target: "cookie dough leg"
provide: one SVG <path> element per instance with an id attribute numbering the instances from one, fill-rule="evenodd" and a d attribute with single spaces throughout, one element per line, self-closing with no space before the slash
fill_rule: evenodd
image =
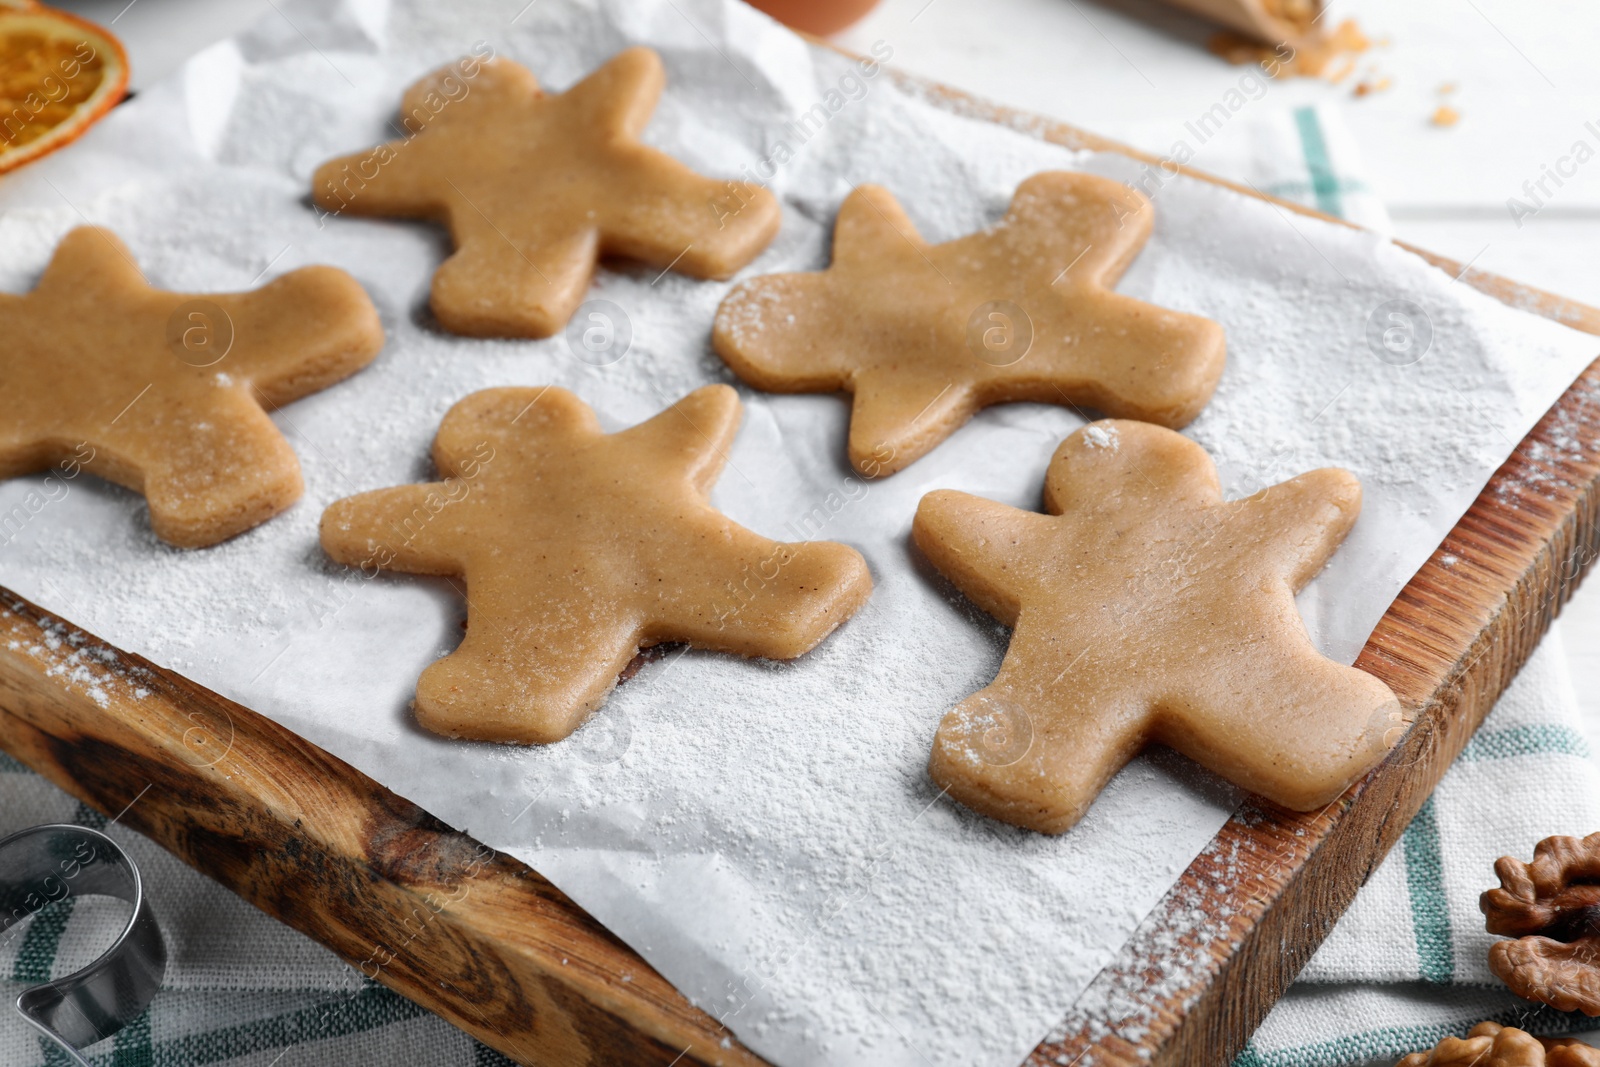
<path id="1" fill-rule="evenodd" d="M 272 422 L 241 386 L 217 398 L 208 398 L 207 419 L 201 423 L 186 415 L 181 400 L 163 407 L 155 396 L 146 397 L 147 407 L 131 411 L 91 470 L 114 470 L 113 479 L 134 486 L 134 479 L 121 471 L 142 471 L 142 490 L 147 500 L 152 528 L 159 538 L 179 547 L 205 547 L 227 539 L 289 508 L 304 491 L 297 457 Z M 175 425 L 182 430 L 152 440 L 141 437 L 141 430 Z"/>
<path id="2" fill-rule="evenodd" d="M 1025 671 L 1003 667 L 994 683 L 957 704 L 940 722 L 928 768 L 933 779 L 962 805 L 1004 822 L 1045 833 L 1060 834 L 1078 822 L 1107 783 L 1145 745 L 1144 708 L 1125 692 L 1083 684 L 1092 669 L 1076 674 L 1069 668 L 1057 679 L 1031 677 Z M 1069 650 L 1050 649 L 1051 658 L 1068 666 L 1078 657 Z M 1011 649 L 1030 642 L 1020 626 Z"/>
<path id="3" fill-rule="evenodd" d="M 480 214 L 474 205 L 455 205 L 451 224 L 460 247 L 436 272 L 432 283 L 430 305 L 444 329 L 467 336 L 544 338 L 561 331 L 584 298 L 593 276 L 599 234 L 592 230 L 531 239 L 510 235 Z"/>
<path id="4" fill-rule="evenodd" d="M 565 601 L 549 601 L 547 585 L 521 582 L 501 574 L 466 589 L 470 622 L 466 637 L 456 651 L 430 665 L 419 678 L 414 707 L 419 724 L 439 734 L 489 741 L 546 744 L 564 739 L 601 705 L 642 643 L 637 622 L 588 594 L 581 574 L 572 576 L 574 595 Z M 529 603 L 539 604 L 539 610 L 529 611 Z"/>
<path id="5" fill-rule="evenodd" d="M 760 254 L 778 232 L 782 209 L 769 191 L 748 183 L 716 180 L 703 177 L 674 160 L 642 145 L 629 148 L 634 166 L 614 176 L 627 185 L 607 212 L 604 245 L 606 253 L 630 257 L 657 267 L 699 278 L 727 279 Z"/>
<path id="6" fill-rule="evenodd" d="M 929 452 L 972 417 L 975 407 L 969 386 L 948 380 L 869 371 L 855 378 L 848 451 L 854 469 L 872 478 L 897 472 Z"/>

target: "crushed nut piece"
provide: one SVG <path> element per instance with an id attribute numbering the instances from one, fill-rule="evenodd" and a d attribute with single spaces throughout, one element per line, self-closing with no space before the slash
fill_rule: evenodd
<path id="1" fill-rule="evenodd" d="M 1431 1050 L 1413 1053 L 1399 1060 L 1396 1067 L 1600 1067 L 1600 1050 L 1575 1040 L 1557 1040 L 1537 1038 L 1519 1029 L 1506 1027 L 1491 1021 L 1484 1021 L 1473 1027 L 1467 1038 L 1446 1037 Z"/>
<path id="2" fill-rule="evenodd" d="M 1456 125 L 1460 120 L 1462 114 L 1456 109 L 1447 105 L 1439 105 L 1432 115 L 1430 120 L 1434 126 L 1449 127 Z"/>
<path id="3" fill-rule="evenodd" d="M 1555 835 L 1537 844 L 1531 864 L 1504 856 L 1494 866 L 1502 887 L 1486 891 L 1479 899 L 1488 932 L 1516 939 L 1496 943 L 1489 949 L 1489 969 L 1518 995 L 1566 1011 L 1579 1010 L 1590 1016 L 1600 1014 L 1600 832 L 1582 839 Z"/>
<path id="4" fill-rule="evenodd" d="M 1351 72 L 1342 62 L 1344 58 L 1367 51 L 1372 44 L 1353 19 L 1347 19 L 1331 32 L 1314 32 L 1309 21 L 1295 24 L 1304 26 L 1305 37 L 1292 48 L 1287 41 L 1269 45 L 1258 39 L 1229 31 L 1219 31 L 1208 41 L 1207 48 L 1214 54 L 1236 65 L 1259 63 L 1271 77 L 1303 76 L 1326 77 L 1337 82 Z"/>

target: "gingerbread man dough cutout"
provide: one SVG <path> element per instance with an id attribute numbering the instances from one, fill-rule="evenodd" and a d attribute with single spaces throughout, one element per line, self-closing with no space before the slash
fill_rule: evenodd
<path id="1" fill-rule="evenodd" d="M 178 547 L 207 547 L 255 526 L 291 506 L 304 489 L 296 456 L 265 411 L 335 384 L 370 362 L 384 343 L 377 313 L 360 285 L 346 273 L 324 265 L 299 268 L 250 293 L 180 294 L 151 288 L 123 244 L 107 230 L 83 226 L 66 234 L 34 291 L 0 298 L 0 479 L 71 464 L 144 494 L 156 536 Z"/>
<path id="2" fill-rule="evenodd" d="M 1394 694 L 1376 677 L 1325 658 L 1313 646 L 1293 599 L 1339 546 L 1359 513 L 1360 485 L 1351 473 L 1333 468 L 1313 471 L 1239 500 L 1223 502 L 1213 461 L 1202 448 L 1175 432 L 1135 421 L 1104 420 L 1078 430 L 1059 446 L 1046 474 L 1044 515 L 956 492 L 938 490 L 922 498 L 913 525 L 914 540 L 935 566 L 980 607 L 1015 630 L 996 680 L 949 711 L 938 729 L 929 772 L 954 798 L 982 814 L 1045 833 L 1061 833 L 1077 822 L 1106 783 L 1148 742 L 1167 744 L 1240 786 L 1296 811 L 1325 806 L 1379 761 L 1404 730 L 1405 718 Z"/>
<path id="3" fill-rule="evenodd" d="M 507 59 L 470 60 L 433 72 L 409 88 L 402 101 L 402 122 L 412 136 L 325 163 L 313 176 L 313 198 L 327 212 L 428 218 L 445 222 L 457 248 L 434 275 L 430 306 L 445 330 L 472 336 L 547 337 L 562 328 L 580 304 L 602 255 L 619 255 L 700 278 L 727 278 L 761 252 L 777 232 L 781 210 L 769 192 L 752 184 L 709 179 L 638 140 L 665 85 L 662 64 L 655 51 L 635 47 L 622 52 L 563 94 L 545 94 L 529 70 Z"/>
<path id="4" fill-rule="evenodd" d="M 860 186 L 845 200 L 835 224 L 832 265 L 822 272 L 763 275 L 736 286 L 719 308 L 713 335 L 715 349 L 737 375 L 759 389 L 776 392 L 850 391 L 854 396 L 847 452 L 857 471 L 870 477 L 889 474 L 922 457 L 987 405 L 1023 400 L 1092 407 L 1111 415 L 1182 427 L 1199 413 L 1214 392 L 1226 357 L 1222 329 L 1210 320 L 1163 309 L 1110 291 L 1152 232 L 1153 210 L 1148 200 L 1119 183 L 1087 174 L 1046 171 L 1021 183 L 1005 216 L 993 227 L 944 244 L 927 245 L 890 192 L 875 186 Z"/>
<path id="5" fill-rule="evenodd" d="M 853 549 L 833 542 L 777 543 L 744 529 L 710 507 L 707 495 L 725 463 L 741 415 L 738 395 L 726 385 L 701 388 L 642 424 L 606 435 L 588 405 L 562 388 L 495 388 L 471 394 L 446 413 L 432 453 L 445 482 L 377 490 L 336 502 L 323 515 L 321 542 L 331 558 L 371 573 L 379 568 L 465 578 L 469 626 L 458 650 L 425 669 L 413 704 L 421 725 L 444 735 L 496 741 L 549 744 L 567 736 L 601 705 L 639 648 L 673 640 L 746 656 L 791 659 L 811 649 L 866 602 L 872 583 L 863 558 Z"/>

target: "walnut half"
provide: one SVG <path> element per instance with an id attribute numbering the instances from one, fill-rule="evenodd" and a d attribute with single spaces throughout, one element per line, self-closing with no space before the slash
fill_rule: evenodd
<path id="1" fill-rule="evenodd" d="M 1512 857 L 1501 857 L 1494 866 L 1502 887 L 1484 892 L 1479 901 L 1489 932 L 1517 939 L 1495 943 L 1489 950 L 1489 969 L 1518 995 L 1566 1011 L 1578 1010 L 1589 1016 L 1600 1014 L 1600 832 L 1582 839 L 1562 836 L 1548 837 L 1536 846 L 1532 863 L 1524 863 Z"/>
<path id="2" fill-rule="evenodd" d="M 1466 1038 L 1446 1037 L 1431 1050 L 1410 1054 L 1398 1061 L 1396 1067 L 1600 1067 L 1600 1050 L 1577 1041 L 1541 1039 L 1515 1028 L 1503 1027 L 1491 1020 L 1476 1024 Z"/>

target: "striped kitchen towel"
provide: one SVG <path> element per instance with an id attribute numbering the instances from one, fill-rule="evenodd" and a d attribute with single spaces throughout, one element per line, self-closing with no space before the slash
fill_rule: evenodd
<path id="1" fill-rule="evenodd" d="M 120 828 L 0 752 L 0 836 L 41 823 L 74 822 L 104 830 L 136 860 L 167 942 L 170 960 L 163 988 L 141 1019 L 91 1050 L 94 1067 L 196 1067 L 205 1063 L 238 1067 L 320 1067 L 333 1062 L 355 1067 L 402 1064 L 426 1067 L 509 1067 L 512 1062 L 405 999 L 373 983 L 318 944 L 261 913 L 138 834 Z M 65 1058 L 24 1022 L 12 1006 L 22 989 L 79 970 L 104 950 L 129 913 L 127 904 L 105 898 L 86 898 L 53 905 L 0 935 L 0 1060 L 3 1067 L 58 1067 Z"/>
<path id="2" fill-rule="evenodd" d="M 1555 834 L 1582 836 L 1600 829 L 1600 775 L 1582 726 L 1558 631 L 1553 629 L 1530 659 L 1294 985 L 1256 1033 L 1234 1067 L 1333 1067 L 1397 1059 L 1488 1018 L 1544 1035 L 1589 1031 L 1595 1024 L 1586 1017 L 1560 1013 L 1513 996 L 1487 969 L 1488 948 L 1497 938 L 1485 931 L 1478 895 L 1498 885 L 1493 860 L 1506 853 L 1530 860 L 1537 841 Z"/>
<path id="3" fill-rule="evenodd" d="M 1272 95 L 1283 86 L 1245 67 L 1238 95 L 1229 98 L 1238 108 L 1212 105 L 1193 116 L 1154 121 L 1146 120 L 1097 128 L 1096 132 L 1161 158 L 1169 159 L 1239 183 L 1264 194 L 1301 204 L 1381 233 L 1390 232 L 1388 211 L 1367 180 L 1361 153 L 1337 103 L 1329 102 L 1291 108 L 1276 106 Z"/>

